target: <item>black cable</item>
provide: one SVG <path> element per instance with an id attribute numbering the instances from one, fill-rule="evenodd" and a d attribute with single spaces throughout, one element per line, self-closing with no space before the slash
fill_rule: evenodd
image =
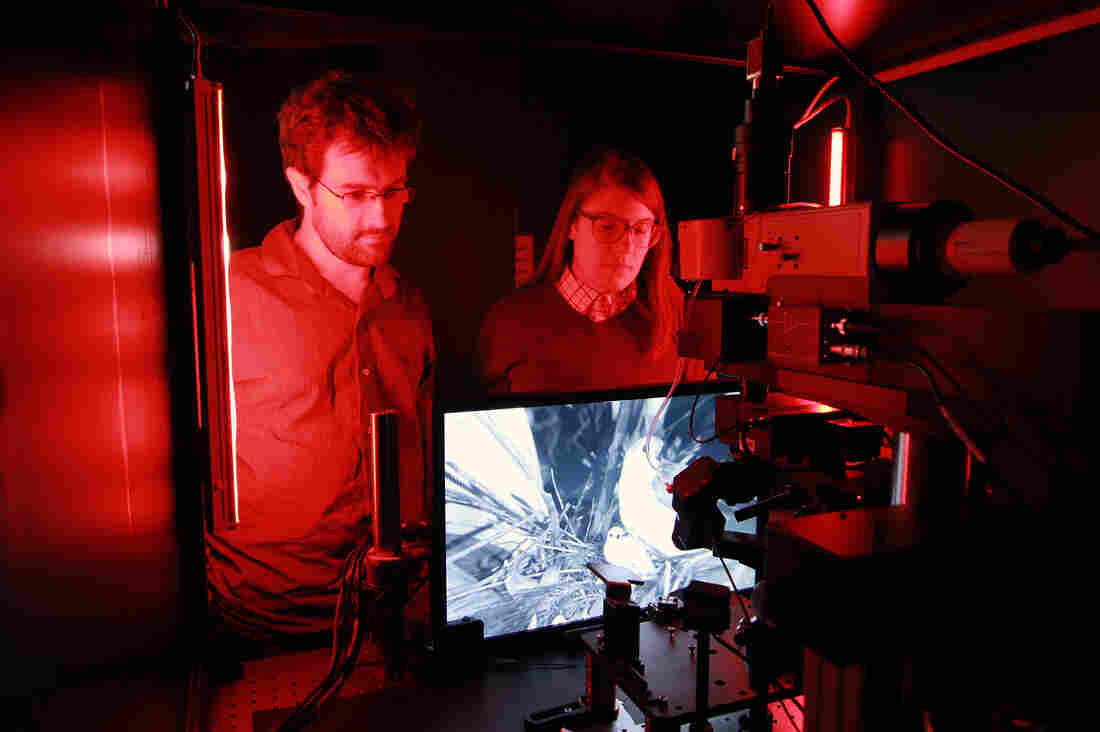
<path id="1" fill-rule="evenodd" d="M 787 693 L 793 693 L 793 690 L 789 689 L 782 684 L 777 677 L 772 683 L 779 688 L 782 692 Z M 795 697 L 789 697 L 790 701 L 792 701 L 797 708 L 804 713 L 804 709 L 803 705 L 799 703 Z"/>
<path id="2" fill-rule="evenodd" d="M 711 442 L 717 438 L 717 434 L 709 438 L 701 440 L 695 436 L 694 429 L 694 414 L 704 386 L 716 369 L 718 364 L 718 360 L 715 361 L 705 374 L 704 378 L 697 388 L 695 397 L 689 415 L 689 433 L 692 439 L 699 444 L 705 444 Z"/>
<path id="3" fill-rule="evenodd" d="M 906 363 L 916 368 L 924 374 L 932 389 L 937 407 L 950 428 L 965 446 L 968 452 L 976 459 L 983 464 L 988 464 L 988 460 L 985 454 L 970 437 L 963 428 L 951 414 L 944 403 L 942 395 L 934 378 L 925 366 L 914 360 L 910 360 Z"/>
<path id="4" fill-rule="evenodd" d="M 998 434 L 1000 439 L 1007 439 L 1036 465 L 1045 470 L 1052 464 L 1051 460 L 1044 456 L 1039 446 L 1032 444 L 1025 440 L 1002 414 L 987 409 L 970 397 L 956 377 L 925 348 L 921 344 L 913 342 L 909 345 L 952 385 L 958 396 L 980 421 L 985 430 Z M 953 433 L 962 441 L 969 455 L 990 469 L 990 477 L 1002 485 L 1007 485 L 995 466 L 990 463 L 986 454 L 980 450 L 948 408 L 941 389 L 928 367 L 916 360 L 912 354 L 890 348 L 892 355 L 906 365 L 921 371 L 931 388 L 936 406 Z"/>
<path id="5" fill-rule="evenodd" d="M 839 80 L 840 76 L 833 76 L 823 85 L 813 98 L 798 121 L 800 122 L 808 117 L 824 94 L 833 84 Z"/>
<path id="6" fill-rule="evenodd" d="M 352 619 L 351 636 L 346 646 L 342 651 L 339 662 L 331 668 L 329 673 L 326 677 L 296 711 L 297 721 L 286 730 L 296 730 L 313 720 L 318 710 L 325 702 L 339 691 L 355 669 L 355 663 L 359 654 L 364 634 L 361 628 L 361 616 L 359 612 L 359 592 L 355 591 L 351 597 L 355 598 L 351 603 L 353 609 L 350 614 Z"/>
<path id="7" fill-rule="evenodd" d="M 994 170 L 989 166 L 963 153 L 933 129 L 930 124 L 918 113 L 889 93 L 879 81 L 856 61 L 830 28 L 814 0 L 805 0 L 817 20 L 823 31 L 839 50 L 847 63 L 868 83 L 880 92 L 916 125 L 927 136 L 948 152 L 960 160 L 992 178 L 1036 205 L 1046 210 L 1068 225 L 1082 232 L 1090 239 L 1100 239 L 1100 233 L 1077 220 L 1068 213 L 1063 211 L 1037 193 L 1012 180 L 1005 174 Z"/>
<path id="8" fill-rule="evenodd" d="M 708 444 L 737 429 L 739 425 L 735 425 L 725 430 L 718 431 L 710 437 L 703 439 L 698 438 L 695 434 L 694 429 L 694 414 L 706 383 L 714 372 L 715 373 L 719 361 L 717 359 L 706 373 L 703 380 L 698 385 L 689 415 L 689 433 L 693 441 L 699 444 Z"/>
<path id="9" fill-rule="evenodd" d="M 1014 428 L 1002 413 L 989 411 L 972 399 L 952 373 L 925 348 L 917 342 L 914 347 L 929 364 L 948 381 L 973 412 L 981 418 L 987 428 L 999 430 L 1030 458 L 1036 464 L 1047 468 L 1050 464 L 1050 460 L 1043 455 L 1017 433 L 1018 428 Z"/>
<path id="10" fill-rule="evenodd" d="M 324 680 L 296 707 L 288 718 L 278 727 L 278 732 L 296 732 L 302 729 L 312 721 L 320 704 L 322 697 L 327 697 L 328 691 L 338 679 L 334 671 L 330 671 Z"/>
<path id="11" fill-rule="evenodd" d="M 189 19 L 184 15 L 182 9 L 177 10 L 178 17 L 186 26 L 192 37 L 194 44 L 192 73 L 195 78 L 199 79 L 203 78 L 201 63 L 201 39 L 196 29 Z"/>
<path id="12" fill-rule="evenodd" d="M 936 368 L 936 370 L 948 380 L 956 391 L 965 396 L 963 388 L 956 378 L 936 359 L 932 355 L 925 347 L 918 343 L 913 343 L 916 349 L 928 362 Z"/>
<path id="13" fill-rule="evenodd" d="M 960 383 L 949 370 L 926 349 L 920 343 L 913 343 L 914 347 L 923 358 L 940 374 L 948 381 L 963 400 L 986 422 L 987 426 L 1001 429 L 1007 432 L 1012 431 L 1002 415 L 988 412 L 978 404 L 969 396 Z"/>
<path id="14" fill-rule="evenodd" d="M 817 103 L 828 87 L 840 77 L 833 76 L 821 89 L 801 118 L 794 123 L 791 130 L 789 152 L 787 158 L 787 203 L 778 205 L 778 208 L 821 207 L 821 204 L 791 203 L 790 185 L 792 174 L 792 165 L 796 135 L 798 130 L 809 123 L 836 102 L 843 101 L 845 106 L 845 114 L 843 128 L 847 131 L 851 125 L 851 103 L 847 96 L 834 97 L 818 105 Z"/>
<path id="15" fill-rule="evenodd" d="M 341 585 L 338 593 L 333 625 L 333 644 L 330 655 L 329 674 L 338 664 L 338 660 L 341 656 L 340 647 L 343 629 L 345 625 L 344 621 L 347 616 L 346 607 L 351 602 L 347 597 L 347 589 L 348 582 L 347 567 L 341 577 Z"/>
<path id="16" fill-rule="evenodd" d="M 295 732 L 305 727 L 315 718 L 318 709 L 331 695 L 342 686 L 350 669 L 347 668 L 349 658 L 344 658 L 331 669 L 327 675 L 295 709 L 279 728 L 279 732 Z M 357 621 L 353 627 L 353 648 L 360 637 Z"/>
<path id="17" fill-rule="evenodd" d="M 747 664 L 751 663 L 748 657 L 723 639 L 716 633 L 711 633 L 714 640 L 731 652 L 740 658 Z M 792 715 L 786 706 L 785 699 L 780 699 L 779 701 L 792 725 L 796 730 L 800 730 Z M 786 692 L 791 691 L 783 686 L 776 680 L 771 683 L 782 692 Z M 804 708 L 795 698 L 789 698 L 804 715 L 805 711 Z"/>
<path id="18" fill-rule="evenodd" d="M 797 732 L 801 732 L 801 730 L 788 709 L 784 700 L 780 699 L 779 702 L 784 712 L 790 721 L 792 726 Z"/>
<path id="19" fill-rule="evenodd" d="M 951 430 L 967 449 L 968 453 L 984 465 L 988 465 L 988 458 L 951 413 L 946 404 L 942 393 L 936 380 L 926 366 L 911 358 L 906 358 L 904 362 L 922 372 L 931 388 L 936 406 Z M 960 384 L 930 353 L 919 344 L 913 344 L 919 353 L 933 365 L 972 406 L 976 407 L 971 400 L 967 397 Z M 983 417 L 988 418 L 983 412 Z"/>
<path id="20" fill-rule="evenodd" d="M 323 704 L 341 688 L 354 668 L 354 659 L 362 640 L 358 617 L 353 623 L 352 636 L 349 648 L 352 652 L 345 656 L 337 667 L 326 679 L 324 683 L 320 684 L 301 706 L 298 712 L 298 723 L 289 729 L 299 729 L 313 720 L 317 712 Z"/>
<path id="21" fill-rule="evenodd" d="M 991 415 L 982 408 L 969 396 L 955 376 L 922 345 L 914 340 L 905 344 L 913 349 L 923 358 L 941 375 L 949 382 L 959 397 L 963 400 L 984 420 L 986 427 L 994 427 L 1007 430 L 1009 426 L 997 415 Z M 912 355 L 901 348 L 894 348 L 887 345 L 887 349 L 894 358 L 906 364 L 921 370 L 930 385 L 937 402 L 942 403 L 945 399 L 935 380 L 927 369 L 913 359 Z"/>
<path id="22" fill-rule="evenodd" d="M 368 549 L 367 545 L 360 545 L 353 550 L 344 561 L 334 620 L 332 650 L 329 669 L 325 677 L 295 709 L 279 728 L 279 732 L 295 732 L 302 729 L 312 721 L 321 705 L 341 688 L 353 670 L 361 645 L 363 633 L 360 627 L 361 610 L 360 604 L 363 575 Z"/>
<path id="23" fill-rule="evenodd" d="M 943 402 L 943 395 L 939 388 L 937 383 L 932 375 L 926 367 L 918 361 L 910 359 L 906 361 L 906 364 L 920 370 L 925 377 L 933 393 L 934 398 L 937 404 Z"/>
<path id="24" fill-rule="evenodd" d="M 356 617 L 354 623 L 349 652 L 341 665 L 340 671 L 337 680 L 319 700 L 316 705 L 318 708 L 339 691 L 355 669 L 355 662 L 359 654 L 364 634 L 360 629 L 361 619 Z"/>
<path id="25" fill-rule="evenodd" d="M 751 662 L 745 654 L 738 650 L 731 644 L 722 639 L 719 634 L 715 633 L 711 635 L 718 643 L 743 660 L 747 664 Z"/>
<path id="26" fill-rule="evenodd" d="M 1000 415 L 988 413 L 969 396 L 960 383 L 949 370 L 926 349 L 920 343 L 913 343 L 914 347 L 923 358 L 941 375 L 948 381 L 962 399 L 985 421 L 989 427 L 996 427 L 1008 431 L 1008 426 Z M 943 400 L 943 395 L 939 392 L 938 399 Z M 926 378 L 930 380 L 931 376 L 925 371 Z"/>
<path id="27" fill-rule="evenodd" d="M 751 617 L 738 590 L 731 574 L 725 561 L 725 558 L 717 553 L 717 545 L 715 542 L 714 549 L 715 555 L 718 556 L 727 575 L 734 593 L 738 600 L 745 619 L 749 620 Z"/>
<path id="28" fill-rule="evenodd" d="M 804 126 L 817 117 L 829 107 L 837 102 L 843 101 L 846 109 L 844 126 L 845 130 L 851 126 L 851 103 L 847 96 L 839 96 L 831 98 L 814 109 L 806 116 L 797 121 L 793 126 L 791 130 L 797 130 Z"/>

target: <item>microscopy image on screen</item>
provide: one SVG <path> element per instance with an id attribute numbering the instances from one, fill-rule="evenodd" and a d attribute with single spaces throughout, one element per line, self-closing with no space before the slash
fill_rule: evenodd
<path id="1" fill-rule="evenodd" d="M 584 566 L 590 561 L 602 560 L 631 569 L 646 584 L 634 588 L 632 600 L 644 606 L 696 579 L 730 586 L 725 570 L 709 550 L 680 551 L 671 542 L 675 514 L 666 484 L 695 458 L 706 454 L 720 461 L 730 459 L 728 446 L 717 440 L 699 444 L 689 430 L 693 395 L 673 396 L 652 432 L 648 461 L 644 450 L 647 432 L 664 399 L 638 399 L 449 413 L 444 415 L 445 529 L 446 621 L 470 616 L 483 620 L 487 637 L 595 618 L 601 614 L 605 585 Z M 700 397 L 693 418 L 695 438 L 703 441 L 715 434 L 713 394 Z M 730 559 L 726 561 L 738 589 L 752 586 L 754 571 Z M 754 521 L 735 524 L 732 507 L 719 502 L 729 530 L 754 531 Z"/>

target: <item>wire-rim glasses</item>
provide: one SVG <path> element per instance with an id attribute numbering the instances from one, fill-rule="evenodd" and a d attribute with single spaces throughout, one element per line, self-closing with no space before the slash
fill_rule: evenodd
<path id="1" fill-rule="evenodd" d="M 596 241 L 600 243 L 609 244 L 617 242 L 629 231 L 632 236 L 642 240 L 652 246 L 660 240 L 660 228 L 653 219 L 645 219 L 632 224 L 622 218 L 609 214 L 593 214 L 578 210 L 579 215 L 590 220 L 592 233 Z"/>
<path id="2" fill-rule="evenodd" d="M 342 194 L 338 193 L 322 182 L 319 178 L 314 178 L 316 182 L 333 196 L 350 206 L 357 207 L 376 201 L 395 204 L 409 204 L 415 199 L 415 187 L 408 185 L 390 188 L 380 191 L 374 191 L 366 188 L 352 190 Z"/>

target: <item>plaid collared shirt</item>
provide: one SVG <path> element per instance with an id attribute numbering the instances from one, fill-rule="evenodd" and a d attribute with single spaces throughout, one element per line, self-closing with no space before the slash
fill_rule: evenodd
<path id="1" fill-rule="evenodd" d="M 619 292 L 603 294 L 581 282 L 572 272 L 571 266 L 567 266 L 555 286 L 557 290 L 572 308 L 596 323 L 600 323 L 616 316 L 625 310 L 635 301 L 637 293 L 637 285 L 633 280 L 629 286 Z"/>

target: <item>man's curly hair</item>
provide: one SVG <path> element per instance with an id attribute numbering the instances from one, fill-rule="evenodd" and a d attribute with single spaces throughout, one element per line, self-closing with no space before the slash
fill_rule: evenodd
<path id="1" fill-rule="evenodd" d="M 421 121 L 410 94 L 381 86 L 364 77 L 338 70 L 333 70 L 292 92 L 284 102 L 278 113 L 279 140 L 284 168 L 294 167 L 312 178 L 319 177 L 322 171 L 324 155 L 330 144 L 336 142 L 356 152 L 404 154 L 410 162 L 415 156 L 419 142 Z"/>

